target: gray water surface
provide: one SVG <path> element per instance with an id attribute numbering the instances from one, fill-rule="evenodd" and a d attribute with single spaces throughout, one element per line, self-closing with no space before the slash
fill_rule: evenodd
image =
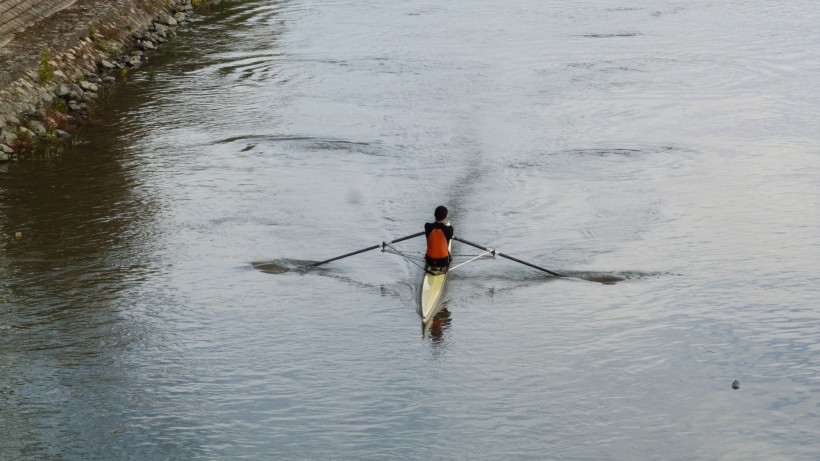
<path id="1" fill-rule="evenodd" d="M 0 459 L 27 459 L 681 459 L 816 459 L 820 449 L 820 131 L 819 3 L 801 1 L 642 1 L 282 1 L 256 0 L 223 4 L 189 28 L 150 62 L 156 78 L 144 71 L 133 74 L 84 134 L 88 142 L 61 159 L 8 165 L 0 177 Z M 418 231 L 438 204 L 448 205 L 457 235 L 573 276 L 559 279 L 501 259 L 477 262 L 452 273 L 446 309 L 423 337 L 416 309 L 419 269 L 397 256 L 373 251 L 305 272 L 304 265 Z M 403 250 L 418 253 L 422 240 L 402 242 Z"/>

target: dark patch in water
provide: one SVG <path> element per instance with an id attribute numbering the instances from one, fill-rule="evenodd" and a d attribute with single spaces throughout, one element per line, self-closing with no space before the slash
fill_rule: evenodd
<path id="1" fill-rule="evenodd" d="M 605 38 L 628 37 L 634 37 L 642 34 L 634 33 L 622 33 L 600 34 L 588 34 L 576 35 L 580 37 L 591 38 Z"/>
<path id="2" fill-rule="evenodd" d="M 593 148 L 571 149 L 555 151 L 535 152 L 529 155 L 531 157 L 526 160 L 510 163 L 508 166 L 513 169 L 521 169 L 538 168 L 546 166 L 551 159 L 556 156 L 572 156 L 582 158 L 607 158 L 611 157 L 616 158 L 640 158 L 645 155 L 664 154 L 681 154 L 685 155 L 693 152 L 688 149 L 675 146 L 665 145 L 659 146 L 653 146 L 630 148 L 631 147 L 617 148 Z"/>
<path id="3" fill-rule="evenodd" d="M 351 141 L 342 139 L 296 136 L 270 135 L 261 135 L 247 135 L 230 137 L 225 139 L 214 141 L 210 143 L 215 145 L 239 143 L 243 142 L 245 145 L 241 151 L 245 152 L 260 145 L 265 146 L 269 144 L 290 143 L 299 145 L 303 150 L 319 152 L 330 151 L 340 151 L 363 154 L 364 155 L 381 157 L 386 155 L 382 148 L 376 144 L 365 142 Z"/>
<path id="4" fill-rule="evenodd" d="M 666 11 L 660 11 L 660 10 L 650 13 L 652 17 L 658 18 L 664 15 L 672 15 L 677 14 L 686 10 L 686 8 L 681 6 L 679 6 Z"/>
<path id="5" fill-rule="evenodd" d="M 624 148 L 614 148 L 610 149 L 579 149 L 564 152 L 568 154 L 587 156 L 596 156 L 600 157 L 611 156 L 632 156 L 645 152 L 645 150 Z"/>
<path id="6" fill-rule="evenodd" d="M 600 283 L 607 285 L 613 285 L 626 279 L 620 277 L 614 276 L 609 276 L 606 275 L 602 276 L 591 277 L 586 279 L 587 280 Z"/>
<path id="7" fill-rule="evenodd" d="M 571 277 L 607 285 L 611 285 L 628 280 L 633 280 L 655 278 L 674 275 L 670 273 L 648 272 L 627 271 L 625 272 L 589 272 L 579 271 L 577 272 L 563 272 L 569 277 Z"/>
<path id="8" fill-rule="evenodd" d="M 367 146 L 371 143 L 363 142 L 350 141 L 339 139 L 298 136 L 292 136 L 270 135 L 259 134 L 253 135 L 235 136 L 220 140 L 214 141 L 210 144 L 227 144 L 239 141 L 247 141 L 251 140 L 271 142 L 309 142 L 324 145 L 329 144 Z"/>

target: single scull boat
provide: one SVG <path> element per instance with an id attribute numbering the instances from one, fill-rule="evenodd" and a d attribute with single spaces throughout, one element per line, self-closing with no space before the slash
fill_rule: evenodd
<path id="1" fill-rule="evenodd" d="M 441 298 L 443 294 L 450 264 L 443 267 L 437 267 L 425 266 L 420 291 L 418 311 L 423 323 L 430 321 L 439 311 L 441 307 Z M 451 249 L 452 245 L 452 240 L 447 247 Z"/>
<path id="2" fill-rule="evenodd" d="M 397 249 L 392 244 L 420 236 L 425 234 L 423 231 L 410 235 L 359 250 L 329 259 L 311 264 L 311 268 L 344 258 L 379 248 L 384 252 L 389 251 L 404 257 L 424 270 L 420 291 L 418 312 L 422 319 L 423 325 L 427 324 L 440 311 L 442 306 L 441 299 L 445 288 L 445 284 L 449 272 L 463 265 L 478 259 L 487 258 L 493 259 L 497 256 L 505 258 L 558 277 L 565 277 L 565 275 L 513 257 L 484 246 L 456 237 L 449 242 L 449 247 L 452 248 L 452 240 L 456 240 L 464 244 L 483 250 L 485 252 L 454 266 L 451 264 L 445 267 L 425 267 L 416 262 L 416 259 Z"/>

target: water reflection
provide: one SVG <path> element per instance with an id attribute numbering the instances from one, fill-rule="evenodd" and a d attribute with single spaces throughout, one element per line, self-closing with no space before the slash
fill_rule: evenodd
<path id="1" fill-rule="evenodd" d="M 445 333 L 450 328 L 451 320 L 451 314 L 445 305 L 428 323 L 422 323 L 422 334 L 424 337 L 428 337 L 435 343 L 442 343 L 445 339 Z"/>
<path id="2" fill-rule="evenodd" d="M 72 452 L 79 458 L 128 458 L 142 453 L 156 460 L 149 450 L 133 449 L 123 456 L 111 442 L 111 434 L 129 433 L 131 447 L 147 432 L 129 425 L 135 403 L 146 400 L 144 376 L 138 371 L 148 367 L 161 368 L 148 351 L 168 346 L 155 341 L 162 332 L 152 320 L 141 317 L 147 304 L 168 302 L 165 293 L 146 288 L 146 282 L 163 274 L 162 220 L 165 203 L 149 187 L 153 172 L 142 159 L 134 157 L 130 142 L 142 132 L 120 118 L 141 98 L 129 88 L 120 88 L 95 115 L 95 124 L 78 133 L 85 141 L 58 158 L 15 162 L 0 168 L 0 321 L 0 356 L 4 357 L 0 370 L 0 456 L 4 459 L 59 459 Z M 156 412 L 148 403 L 139 410 L 143 417 Z"/>
<path id="3" fill-rule="evenodd" d="M 436 2 L 286 2 L 257 0 L 226 3 L 149 64 L 157 67 L 155 83 L 135 73 L 88 153 L 34 172 L 21 165 L 0 166 L 0 268 L 9 274 L 0 281 L 0 457 L 15 459 L 199 459 L 334 458 L 381 459 L 387 451 L 399 458 L 628 459 L 637 452 L 662 459 L 686 452 L 690 458 L 813 459 L 817 386 L 810 371 L 817 368 L 816 265 L 807 255 L 816 247 L 818 214 L 807 205 L 817 194 L 817 162 L 811 63 L 816 17 L 773 14 L 772 2 L 689 2 L 683 15 L 603 2 Z M 507 261 L 468 266 L 449 287 L 453 302 L 419 336 L 415 303 L 417 269 L 397 258 L 362 257 L 304 273 L 305 261 L 280 256 L 321 259 L 401 234 L 425 220 L 439 201 L 452 205 L 459 230 L 575 277 L 553 278 Z M 734 378 L 744 382 L 738 393 L 726 386 Z"/>
<path id="4" fill-rule="evenodd" d="M 3 184 L 4 205 L 0 212 L 0 228 L 6 236 L 22 231 L 22 237 L 10 243 L 0 257 L 0 264 L 7 276 L 0 286 L 12 296 L 23 296 L 26 303 L 42 300 L 60 299 L 60 304 L 72 305 L 75 299 L 85 305 L 90 301 L 82 297 L 98 298 L 104 302 L 115 297 L 123 280 L 138 277 L 141 272 L 151 270 L 151 264 L 144 259 L 153 246 L 152 223 L 157 210 L 157 202 L 141 192 L 135 179 L 138 172 L 124 169 L 121 162 L 124 154 L 117 145 L 100 139 L 96 152 L 76 152 L 50 164 L 26 163 L 16 164 L 0 177 Z"/>
<path id="5" fill-rule="evenodd" d="M 151 256 L 155 249 L 153 233 L 158 204 L 139 190 L 138 171 L 123 167 L 125 154 L 110 131 L 102 129 L 106 133 L 94 142 L 95 151 L 75 151 L 56 161 L 13 164 L 0 174 L 3 202 L 0 212 L 0 232 L 6 237 L 22 231 L 21 239 L 4 239 L 0 256 L 0 317 L 3 327 L 0 337 L 0 355 L 6 357 L 0 377 L 0 389 L 7 389 L 8 398 L 2 410 L 2 446 L 12 459 L 27 453 L 34 459 L 58 454 L 50 435 L 40 440 L 37 432 L 24 432 L 20 428 L 40 428 L 43 435 L 55 430 L 82 439 L 89 434 L 83 430 L 91 421 L 80 416 L 95 408 L 97 412 L 105 412 L 104 406 L 89 403 L 110 393 L 106 384 L 126 381 L 128 371 L 115 365 L 124 360 L 124 351 L 136 347 L 143 341 L 144 327 L 138 324 L 125 325 L 123 314 L 133 303 L 129 298 L 144 279 L 158 270 Z M 84 402 L 91 406 L 79 409 L 64 402 Z M 55 417 L 61 421 L 62 430 L 52 426 Z M 76 425 L 67 423 L 77 416 Z"/>

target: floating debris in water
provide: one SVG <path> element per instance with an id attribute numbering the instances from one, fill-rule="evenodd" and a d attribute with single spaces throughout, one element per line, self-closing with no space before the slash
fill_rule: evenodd
<path id="1" fill-rule="evenodd" d="M 15 233 L 15 238 L 17 239 L 21 239 L 23 236 L 22 232 L 18 231 L 16 232 Z"/>
<path id="2" fill-rule="evenodd" d="M 731 385 L 732 389 L 736 390 L 740 388 L 740 383 L 738 380 L 734 380 Z"/>

